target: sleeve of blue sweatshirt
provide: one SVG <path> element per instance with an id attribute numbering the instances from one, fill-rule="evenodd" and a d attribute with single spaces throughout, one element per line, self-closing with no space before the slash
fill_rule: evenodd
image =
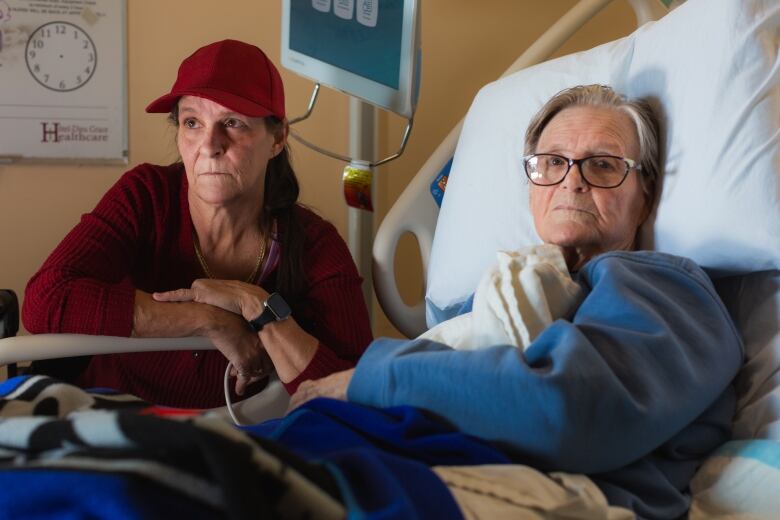
<path id="1" fill-rule="evenodd" d="M 690 260 L 652 252 L 611 252 L 595 258 L 580 272 L 579 281 L 588 293 L 571 321 L 556 320 L 524 351 L 505 344 L 478 351 L 458 351 L 430 341 L 376 340 L 360 360 L 348 390 L 349 401 L 381 407 L 409 404 L 430 411 L 462 431 L 511 448 L 523 462 L 545 470 L 596 473 L 620 468 L 651 452 L 689 425 L 725 391 L 742 363 L 742 342 L 729 316 L 705 273 Z"/>

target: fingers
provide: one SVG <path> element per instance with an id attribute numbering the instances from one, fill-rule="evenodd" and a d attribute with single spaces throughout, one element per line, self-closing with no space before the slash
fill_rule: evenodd
<path id="1" fill-rule="evenodd" d="M 261 368 L 249 371 L 236 370 L 235 367 L 231 367 L 231 376 L 237 378 L 235 389 L 236 395 L 243 396 L 248 386 L 269 376 L 269 370 Z"/>
<path id="2" fill-rule="evenodd" d="M 248 386 L 269 376 L 274 370 L 273 363 L 256 334 L 252 333 L 240 317 L 233 318 L 241 323 L 239 328 L 228 327 L 212 337 L 215 346 L 227 359 L 230 367 L 228 376 L 236 378 L 235 389 L 237 395 L 244 395 Z"/>
<path id="3" fill-rule="evenodd" d="M 190 288 L 183 288 L 169 291 L 153 293 L 153 298 L 158 301 L 174 302 L 177 301 L 200 301 L 199 294 L 200 293 L 212 286 L 214 281 L 205 279 L 197 279 L 192 284 Z"/>
<path id="4" fill-rule="evenodd" d="M 286 413 L 288 414 L 305 403 L 317 397 L 315 388 L 312 381 L 305 381 L 300 384 L 296 392 L 291 397 Z"/>
<path id="5" fill-rule="evenodd" d="M 243 287 L 248 284 L 232 280 L 224 280 L 198 279 L 191 284 L 192 297 L 195 301 L 212 305 L 236 314 L 241 315 L 241 298 L 245 291 Z"/>
<path id="6" fill-rule="evenodd" d="M 208 304 L 242 316 L 242 309 L 244 305 L 244 300 L 250 297 L 254 300 L 261 301 L 268 295 L 265 291 L 257 286 L 234 280 L 196 279 L 190 287 L 164 292 L 156 292 L 152 294 L 154 300 L 161 302 L 187 302 L 191 301 Z"/>
<path id="7" fill-rule="evenodd" d="M 286 414 L 288 414 L 305 403 L 319 397 L 330 397 L 327 387 L 322 384 L 322 380 L 308 380 L 301 383 L 298 387 L 297 391 L 291 397 Z"/>
<path id="8" fill-rule="evenodd" d="M 250 383 L 247 377 L 243 375 L 239 375 L 236 382 L 235 391 L 238 396 L 243 396 L 245 392 L 247 387 Z"/>
<path id="9" fill-rule="evenodd" d="M 163 292 L 154 292 L 152 296 L 154 300 L 162 302 L 191 301 L 194 301 L 194 294 L 192 290 L 188 288 L 183 288 L 175 290 Z"/>
<path id="10" fill-rule="evenodd" d="M 352 377 L 354 373 L 354 369 L 349 369 L 344 371 L 333 373 L 321 379 L 315 380 L 308 380 L 301 383 L 296 392 L 291 398 L 287 413 L 302 405 L 308 401 L 318 397 L 326 397 L 341 400 L 347 400 L 347 390 Z"/>
<path id="11" fill-rule="evenodd" d="M 242 371 L 240 370 L 236 372 L 236 377 L 241 378 L 248 380 L 258 380 L 266 376 L 269 373 L 264 369 L 259 367 L 258 369 L 246 371 Z"/>

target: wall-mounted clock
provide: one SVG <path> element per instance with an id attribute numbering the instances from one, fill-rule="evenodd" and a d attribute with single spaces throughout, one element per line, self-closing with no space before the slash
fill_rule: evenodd
<path id="1" fill-rule="evenodd" d="M 27 42 L 25 53 L 26 64 L 30 73 L 37 82 L 48 89 L 63 92 L 75 90 L 86 84 L 94 74 L 97 63 L 97 52 L 93 41 L 87 32 L 78 26 L 69 22 L 55 21 L 42 25 L 32 32 Z"/>

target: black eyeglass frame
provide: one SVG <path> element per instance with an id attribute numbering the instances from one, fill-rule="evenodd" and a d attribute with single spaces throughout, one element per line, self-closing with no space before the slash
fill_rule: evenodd
<path id="1" fill-rule="evenodd" d="M 620 187 L 627 177 L 630 170 L 634 169 L 639 173 L 643 173 L 641 165 L 636 163 L 633 159 L 617 156 L 605 154 L 600 154 L 588 156 L 578 159 L 572 159 L 559 154 L 545 153 L 534 153 L 522 157 L 525 172 L 527 177 L 532 184 L 539 186 L 547 187 L 557 185 L 563 182 L 571 171 L 571 167 L 575 164 L 579 167 L 580 174 L 585 183 L 592 187 L 604 189 L 612 189 Z M 601 157 L 621 160 L 626 164 L 626 169 L 620 182 L 614 185 L 604 186 L 591 182 L 587 177 L 582 167 L 582 163 L 588 160 Z M 533 180 L 528 170 L 529 163 L 533 158 L 542 156 L 547 157 L 556 157 L 564 160 L 567 164 L 567 170 L 559 181 L 547 184 L 540 183 Z"/>

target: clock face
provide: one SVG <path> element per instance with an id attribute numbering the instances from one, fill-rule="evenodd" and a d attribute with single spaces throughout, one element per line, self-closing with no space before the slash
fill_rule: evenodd
<path id="1" fill-rule="evenodd" d="M 27 42 L 25 56 L 28 69 L 37 82 L 48 89 L 63 92 L 75 90 L 86 84 L 93 75 L 97 64 L 97 54 L 95 46 L 89 35 L 81 28 L 71 23 L 58 21 L 44 24 L 35 30 L 30 36 Z"/>

